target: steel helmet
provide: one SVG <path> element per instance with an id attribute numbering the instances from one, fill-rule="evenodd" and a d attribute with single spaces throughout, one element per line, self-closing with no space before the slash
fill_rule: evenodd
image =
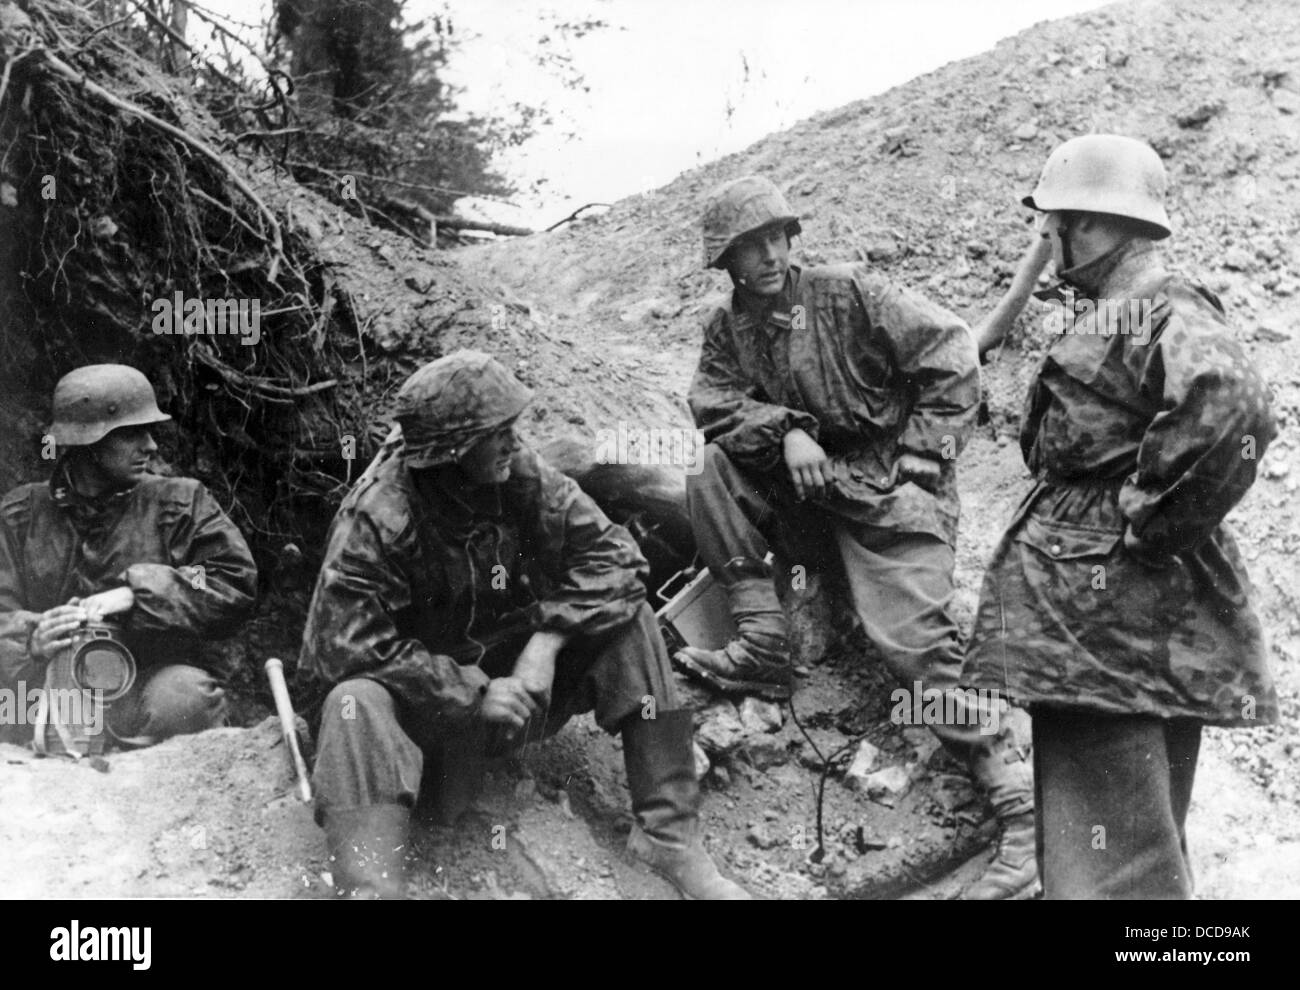
<path id="1" fill-rule="evenodd" d="M 412 468 L 430 467 L 456 461 L 473 442 L 517 417 L 532 399 L 532 392 L 501 364 L 485 352 L 461 350 L 424 365 L 409 377 L 397 394 L 395 416 L 401 427 L 405 443 L 404 455 Z"/>
<path id="2" fill-rule="evenodd" d="M 1117 135 L 1092 134 L 1073 138 L 1058 146 L 1049 157 L 1034 192 L 1022 200 L 1025 205 L 1043 212 L 1067 210 L 1111 214 L 1142 221 L 1154 228 L 1154 239 L 1161 239 L 1171 235 L 1170 221 L 1163 204 L 1167 183 L 1166 170 L 1158 154 L 1146 143 L 1136 139 Z"/>
<path id="3" fill-rule="evenodd" d="M 75 369 L 61 378 L 56 385 L 53 398 L 53 422 L 50 433 L 58 446 L 80 446 L 94 444 L 113 430 L 123 427 L 149 425 L 168 421 L 172 418 L 158 410 L 154 390 L 146 377 L 133 367 L 116 364 L 96 364 Z"/>
<path id="4" fill-rule="evenodd" d="M 703 223 L 705 268 L 720 268 L 722 259 L 728 249 L 743 235 L 772 224 L 782 224 L 788 237 L 801 233 L 800 219 L 793 213 L 783 195 L 770 180 L 759 176 L 747 176 L 724 184 L 712 192 L 705 208 Z"/>

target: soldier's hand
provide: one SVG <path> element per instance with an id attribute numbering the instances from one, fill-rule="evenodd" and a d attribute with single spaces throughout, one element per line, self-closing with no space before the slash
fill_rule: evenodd
<path id="1" fill-rule="evenodd" d="M 898 458 L 897 463 L 898 474 L 904 481 L 910 481 L 929 492 L 934 493 L 939 483 L 941 470 L 940 465 L 932 459 L 910 453 L 904 453 Z"/>
<path id="2" fill-rule="evenodd" d="M 1151 550 L 1130 528 L 1126 526 L 1123 539 L 1125 553 L 1149 569 L 1156 570 L 1166 570 L 1177 562 L 1173 555 L 1163 552 Z"/>
<path id="3" fill-rule="evenodd" d="M 806 431 L 796 428 L 787 433 L 783 439 L 783 449 L 784 459 L 799 500 L 823 497 L 831 480 L 830 462 L 824 450 Z"/>
<path id="4" fill-rule="evenodd" d="M 80 604 L 79 599 L 74 598 L 68 604 L 57 606 L 42 613 L 30 637 L 30 652 L 34 659 L 49 660 L 62 649 L 71 645 L 75 631 L 87 621 L 89 616 L 86 610 Z"/>
<path id="5" fill-rule="evenodd" d="M 516 733 L 523 727 L 530 717 L 540 711 L 540 707 L 530 694 L 520 678 L 511 676 L 490 680 L 480 708 L 480 715 L 487 722 L 502 725 Z"/>
<path id="6" fill-rule="evenodd" d="M 558 632 L 547 630 L 539 630 L 530 637 L 514 666 L 513 676 L 522 681 L 530 696 L 544 709 L 549 707 L 558 654 L 567 641 L 567 636 Z"/>

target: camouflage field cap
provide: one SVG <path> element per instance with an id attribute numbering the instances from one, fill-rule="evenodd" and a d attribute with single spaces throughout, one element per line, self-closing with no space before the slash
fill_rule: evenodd
<path id="1" fill-rule="evenodd" d="M 705 208 L 703 222 L 704 260 L 706 268 L 719 268 L 726 251 L 743 235 L 773 224 L 782 224 L 788 236 L 793 237 L 801 232 L 800 222 L 781 193 L 771 181 L 761 176 L 746 176 L 727 183 L 712 191 Z"/>
<path id="2" fill-rule="evenodd" d="M 1023 204 L 1038 211 L 1079 211 L 1117 215 L 1141 221 L 1151 228 L 1153 239 L 1163 239 L 1171 234 L 1170 220 L 1164 205 L 1167 183 L 1166 169 L 1157 152 L 1149 145 L 1137 139 L 1114 134 L 1090 134 L 1068 140 L 1056 148 L 1049 157 L 1034 192 L 1021 200 Z"/>
<path id="3" fill-rule="evenodd" d="M 56 385 L 53 398 L 53 422 L 49 433 L 59 446 L 77 446 L 94 444 L 114 430 L 123 427 L 152 425 L 168 421 L 172 418 L 158 409 L 153 388 L 143 373 L 129 366 L 117 364 L 95 364 L 75 369 L 61 378 Z"/>
<path id="4" fill-rule="evenodd" d="M 485 352 L 461 350 L 426 364 L 409 377 L 397 394 L 395 416 L 402 429 L 407 463 L 416 468 L 431 467 L 457 461 L 475 440 L 502 426 L 519 415 L 532 398 L 532 392 L 501 364 Z"/>

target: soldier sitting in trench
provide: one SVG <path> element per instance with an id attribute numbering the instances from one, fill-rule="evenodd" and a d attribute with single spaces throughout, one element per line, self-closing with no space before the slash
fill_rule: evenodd
<path id="1" fill-rule="evenodd" d="M 256 593 L 256 568 L 242 535 L 201 483 L 192 479 L 156 476 L 149 471 L 157 447 L 150 428 L 171 418 L 158 409 L 152 386 L 141 372 L 125 365 L 105 364 L 77 368 L 56 383 L 50 437 L 58 454 L 50 482 L 20 485 L 0 500 L 0 691 L 20 699 L 46 697 L 48 705 L 14 705 L 0 730 L 0 739 L 80 757 L 101 750 L 113 739 L 139 745 L 226 724 L 226 693 L 198 655 L 200 642 L 232 633 L 251 611 Z M 70 651 L 85 639 L 90 626 L 121 646 L 99 646 L 83 666 L 69 663 Z M 87 598 L 112 591 L 117 602 L 106 626 Z M 125 692 L 103 711 L 108 684 Z M 53 703 L 70 695 L 91 700 L 86 706 Z"/>
<path id="2" fill-rule="evenodd" d="M 611 522 L 579 487 L 518 442 L 514 426 L 531 392 L 487 354 L 462 350 L 414 372 L 397 395 L 396 431 L 347 496 L 334 522 L 308 616 L 300 663 L 332 688 L 323 706 L 314 774 L 318 818 L 325 830 L 338 895 L 362 897 L 402 897 L 411 813 L 422 791 L 441 791 L 484 751 L 502 753 L 559 728 L 570 716 L 593 710 L 599 727 L 621 736 L 635 822 L 627 849 L 666 877 L 688 899 L 745 899 L 745 889 L 720 875 L 701 840 L 691 712 L 678 702 L 667 653 L 642 584 L 646 563 L 627 531 Z"/>

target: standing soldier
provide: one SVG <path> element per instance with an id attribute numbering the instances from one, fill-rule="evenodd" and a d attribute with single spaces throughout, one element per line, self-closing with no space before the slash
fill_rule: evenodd
<path id="1" fill-rule="evenodd" d="M 98 618 L 82 602 L 89 596 L 115 589 L 121 600 L 115 628 L 135 667 L 134 686 L 108 711 L 107 728 L 112 736 L 140 744 L 225 724 L 225 692 L 198 657 L 200 643 L 232 633 L 251 611 L 256 593 L 256 569 L 243 537 L 201 483 L 191 479 L 155 476 L 148 471 L 157 449 L 149 427 L 171 419 L 158 409 L 151 384 L 139 370 L 107 363 L 78 368 L 56 383 L 50 437 L 58 454 L 50 482 L 21 485 L 0 500 L 0 687 L 18 692 L 79 690 L 70 664 L 56 662 L 74 647 L 84 629 Z M 62 724 L 56 707 L 48 712 L 68 751 L 82 756 L 104 725 Z M 126 676 L 110 659 L 122 655 L 106 648 L 89 655 L 81 674 L 99 686 Z M 1 726 L 7 738 L 47 745 L 45 732 Z"/>
<path id="2" fill-rule="evenodd" d="M 1058 331 L 1030 389 L 1021 427 L 1021 447 L 1036 483 L 1017 511 L 987 570 L 964 678 L 968 683 L 1001 689 L 1032 710 L 1040 869 L 1048 898 L 1187 898 L 1193 887 L 1184 831 L 1202 725 L 1255 725 L 1277 720 L 1277 705 L 1244 566 L 1222 520 L 1253 483 L 1258 459 L 1275 433 L 1262 381 L 1233 339 L 1222 306 L 1209 291 L 1166 272 L 1155 242 L 1169 236 L 1163 163 L 1148 145 L 1125 136 L 1091 135 L 1070 140 L 1053 151 L 1026 206 L 1044 212 L 1041 235 L 1050 239 L 1061 286 L 1053 293 Z"/>
<path id="3" fill-rule="evenodd" d="M 802 269 L 789 263 L 790 238 L 801 228 L 776 186 L 762 177 L 745 177 L 716 189 L 704 213 L 704 263 L 730 272 L 734 290 L 706 317 L 702 355 L 688 396 L 695 420 L 707 439 L 701 473 L 687 478 L 688 507 L 701 556 L 726 591 L 739 635 L 722 650 L 683 649 L 675 658 L 684 668 L 722 690 L 786 700 L 793 688 L 788 629 L 766 560 L 770 538 L 795 561 L 810 561 L 822 546 L 838 547 L 861 626 L 903 688 L 946 699 L 943 708 L 959 717 L 930 727 L 985 788 L 1004 831 L 993 865 L 965 895 L 978 900 L 1028 896 L 1034 884 L 1032 781 L 1026 752 L 1013 736 L 1017 721 L 998 711 L 973 711 L 954 695 L 963 655 L 951 606 L 958 512 L 955 462 L 972 426 L 980 394 L 976 354 L 968 327 L 954 315 L 859 264 Z"/>
<path id="4" fill-rule="evenodd" d="M 621 734 L 634 816 L 627 848 L 693 899 L 744 899 L 748 893 L 719 874 L 699 835 L 700 794 L 695 775 L 692 712 L 679 706 L 666 650 L 644 592 L 645 562 L 628 532 L 610 522 L 578 486 L 519 444 L 514 428 L 532 393 L 487 354 L 461 350 L 415 371 L 397 395 L 399 426 L 346 498 L 334 523 L 307 620 L 301 663 L 333 687 L 324 703 L 314 781 L 340 895 L 401 897 L 410 812 L 423 786 L 438 791 L 486 749 L 499 753 L 558 728 L 571 716 L 591 710 L 606 732 Z"/>

